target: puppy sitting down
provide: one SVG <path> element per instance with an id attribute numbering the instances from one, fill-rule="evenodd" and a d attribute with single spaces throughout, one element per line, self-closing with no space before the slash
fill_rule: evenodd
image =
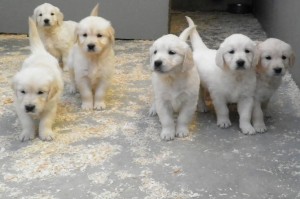
<path id="1" fill-rule="evenodd" d="M 57 59 L 48 53 L 44 47 L 39 37 L 34 21 L 29 17 L 29 30 L 30 46 L 32 53 L 24 62 L 21 69 L 14 77 L 12 83 L 12 87 L 15 93 L 15 97 L 14 104 L 22 126 L 22 132 L 20 136 L 20 140 L 23 141 L 29 140 L 34 138 L 36 134 L 36 123 L 38 123 L 38 134 L 41 140 L 53 140 L 54 136 L 52 129 L 52 124 L 55 119 L 58 101 L 63 89 L 63 82 L 60 68 Z"/>
<path id="2" fill-rule="evenodd" d="M 33 17 L 38 27 L 38 30 L 43 43 L 48 52 L 59 60 L 62 64 L 64 70 L 68 70 L 66 65 L 69 53 L 73 45 L 76 41 L 75 28 L 76 30 L 77 23 L 73 21 L 63 21 L 64 16 L 60 9 L 48 3 L 45 3 L 35 8 L 34 12 Z"/>
<path id="3" fill-rule="evenodd" d="M 109 85 L 110 80 L 114 70 L 114 52 L 113 48 L 114 40 L 114 30 L 109 21 L 103 18 L 95 16 L 90 16 L 81 20 L 76 28 L 77 42 L 72 49 L 69 58 L 68 63 L 71 81 L 72 81 L 71 90 L 70 88 L 71 93 L 75 93 L 77 87 L 81 96 L 82 103 L 81 108 L 84 110 L 96 109 L 101 110 L 107 108 L 104 99 L 106 91 Z"/>
<path id="4" fill-rule="evenodd" d="M 290 67 L 294 65 L 295 57 L 292 49 L 290 45 L 278 39 L 270 38 L 258 44 L 259 55 L 259 61 L 256 67 L 257 82 L 255 96 L 255 100 L 252 117 L 254 129 L 259 133 L 263 133 L 267 130 L 266 126 L 264 122 L 264 113 L 267 107 L 269 101 L 271 97 L 281 84 L 282 78 Z"/>
<path id="5" fill-rule="evenodd" d="M 198 98 L 200 79 L 193 61 L 192 52 L 185 40 L 186 36 L 192 28 L 183 32 L 180 37 L 171 34 L 163 36 L 155 41 L 150 49 L 150 66 L 153 71 L 152 77 L 152 81 L 154 92 L 154 102 L 150 110 L 150 115 L 154 115 L 157 113 L 162 126 L 162 130 L 160 136 L 162 140 L 172 140 L 175 136 L 179 137 L 183 137 L 187 136 L 189 132 L 188 127 L 195 112 Z M 174 123 L 173 112 L 178 112 L 177 124 Z"/>

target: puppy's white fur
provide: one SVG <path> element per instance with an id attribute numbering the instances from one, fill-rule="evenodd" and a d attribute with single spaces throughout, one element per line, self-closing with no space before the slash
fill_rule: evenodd
<path id="1" fill-rule="evenodd" d="M 237 103 L 238 112 L 240 117 L 239 122 L 239 126 L 244 134 L 254 134 L 255 130 L 250 122 L 251 118 L 251 113 L 253 105 L 253 98 L 256 84 L 255 67 L 257 63 L 257 51 L 255 47 L 255 43 L 249 38 L 241 34 L 234 34 L 225 39 L 218 50 L 210 49 L 204 44 L 197 31 L 193 30 L 190 36 L 193 49 L 194 50 L 193 54 L 195 62 L 197 66 L 201 81 L 201 85 L 208 89 L 214 105 L 217 117 L 217 125 L 222 128 L 226 128 L 232 125 L 229 116 L 229 111 L 227 105 L 229 103 Z M 206 111 L 205 103 L 202 95 L 199 98 L 199 108 Z M 187 19 L 190 27 L 194 25 L 193 21 L 188 16 Z"/>
<path id="2" fill-rule="evenodd" d="M 22 132 L 19 140 L 24 141 L 32 139 L 35 137 L 36 127 L 35 123 L 38 122 L 38 131 L 40 139 L 45 140 L 52 140 L 54 136 L 52 129 L 52 124 L 55 119 L 58 101 L 63 89 L 63 82 L 60 68 L 57 59 L 55 58 L 46 51 L 39 37 L 35 23 L 30 17 L 29 20 L 29 29 L 30 45 L 32 53 L 24 62 L 20 71 L 14 76 L 12 84 L 13 89 L 15 92 L 15 100 L 14 102 L 17 113 L 22 125 Z"/>
<path id="3" fill-rule="evenodd" d="M 150 64 L 152 71 L 153 69 L 152 81 L 154 92 L 154 98 L 155 100 L 150 110 L 150 115 L 158 114 L 162 126 L 162 130 L 160 135 L 163 140 L 172 140 L 175 136 L 180 137 L 185 137 L 189 134 L 188 126 L 191 121 L 195 111 L 198 98 L 198 94 L 200 81 L 193 59 L 191 49 L 185 41 L 182 34 L 180 38 L 174 35 L 169 34 L 161 37 L 155 41 L 150 49 Z M 177 124 L 174 123 L 173 112 L 178 112 Z"/>
<path id="4" fill-rule="evenodd" d="M 60 9 L 48 3 L 44 3 L 35 8 L 33 15 L 33 17 L 36 22 L 41 39 L 48 52 L 62 62 L 63 68 L 65 70 L 67 70 L 66 62 L 71 48 L 76 41 L 76 36 L 75 31 L 77 23 L 73 21 L 63 21 L 64 16 Z"/>
<path id="5" fill-rule="evenodd" d="M 104 99 L 109 82 L 114 70 L 114 52 L 113 48 L 114 40 L 114 30 L 109 21 L 103 18 L 94 16 L 89 16 L 80 21 L 76 30 L 77 38 L 77 42 L 72 49 L 70 55 L 68 63 L 72 83 L 70 91 L 73 93 L 76 92 L 76 86 L 79 90 L 82 101 L 82 110 L 98 109 L 101 110 L 107 108 Z"/>
<path id="6" fill-rule="evenodd" d="M 282 78 L 285 74 L 288 69 L 294 64 L 295 59 L 293 51 L 290 45 L 280 40 L 274 38 L 270 38 L 258 44 L 259 56 L 259 60 L 258 64 L 256 68 L 257 76 L 257 83 L 255 95 L 255 101 L 254 105 L 252 118 L 253 122 L 253 126 L 258 133 L 262 133 L 267 130 L 266 126 L 264 122 L 264 112 L 267 107 L 269 101 L 271 97 L 281 84 Z"/>

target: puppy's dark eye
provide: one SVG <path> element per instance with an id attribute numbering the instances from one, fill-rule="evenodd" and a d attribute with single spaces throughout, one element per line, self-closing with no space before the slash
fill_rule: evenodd
<path id="1" fill-rule="evenodd" d="M 154 53 L 155 55 L 157 52 L 157 50 L 155 50 Z"/>
<path id="2" fill-rule="evenodd" d="M 86 37 L 87 37 L 87 34 L 85 33 L 81 36 Z"/>
<path id="3" fill-rule="evenodd" d="M 246 48 L 245 53 L 249 53 L 251 52 L 247 49 Z"/>
<path id="4" fill-rule="evenodd" d="M 267 56 L 265 57 L 267 60 L 271 60 L 272 59 L 271 56 Z"/>
<path id="5" fill-rule="evenodd" d="M 97 34 L 97 37 L 100 38 L 103 36 L 101 34 Z"/>
<path id="6" fill-rule="evenodd" d="M 171 50 L 167 53 L 170 55 L 173 55 L 177 53 Z"/>
<path id="7" fill-rule="evenodd" d="M 41 14 L 38 15 L 41 16 L 42 16 L 42 12 Z"/>
<path id="8" fill-rule="evenodd" d="M 231 54 L 234 54 L 235 52 L 236 51 L 232 50 L 228 52 Z"/>
<path id="9" fill-rule="evenodd" d="M 19 91 L 23 94 L 27 93 L 23 90 Z"/>
<path id="10" fill-rule="evenodd" d="M 54 14 L 55 13 L 51 13 L 52 17 Z"/>
<path id="11" fill-rule="evenodd" d="M 36 94 L 41 95 L 45 93 L 42 91 L 38 91 L 38 93 Z"/>
<path id="12" fill-rule="evenodd" d="M 282 58 L 284 61 L 287 57 L 283 55 Z"/>

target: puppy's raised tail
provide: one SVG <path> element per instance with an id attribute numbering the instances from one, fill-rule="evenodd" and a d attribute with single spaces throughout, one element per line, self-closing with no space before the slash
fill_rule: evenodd
<path id="1" fill-rule="evenodd" d="M 96 5 L 92 10 L 90 14 L 90 16 L 99 16 L 99 3 L 96 4 Z"/>
<path id="2" fill-rule="evenodd" d="M 41 40 L 37 29 L 36 24 L 32 18 L 30 16 L 28 20 L 29 24 L 29 36 L 30 44 L 30 48 L 32 52 L 32 53 L 39 52 L 46 52 L 46 49 L 45 49 L 43 44 Z"/>
<path id="3" fill-rule="evenodd" d="M 204 43 L 197 30 L 195 28 L 191 30 L 190 38 L 193 50 L 199 50 L 208 49 L 206 45 Z M 186 16 L 187 21 L 189 25 L 189 27 L 194 27 L 195 25 L 193 21 L 190 17 Z"/>
<path id="4" fill-rule="evenodd" d="M 181 40 L 186 41 L 187 41 L 187 40 L 191 33 L 196 27 L 195 25 L 187 27 L 185 30 L 183 30 L 179 37 Z"/>

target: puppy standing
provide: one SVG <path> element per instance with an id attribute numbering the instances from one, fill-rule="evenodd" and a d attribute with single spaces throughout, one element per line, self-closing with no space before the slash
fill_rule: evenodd
<path id="1" fill-rule="evenodd" d="M 230 103 L 237 103 L 238 112 L 240 117 L 239 122 L 243 134 L 254 134 L 255 130 L 250 122 L 251 118 L 251 113 L 253 105 L 253 99 L 256 82 L 255 67 L 257 63 L 257 54 L 255 44 L 250 38 L 241 34 L 234 34 L 225 39 L 218 50 L 209 49 L 203 42 L 196 30 L 193 30 L 190 36 L 193 49 L 194 50 L 193 55 L 197 66 L 201 81 L 201 85 L 208 89 L 214 105 L 217 117 L 217 125 L 222 128 L 226 128 L 231 126 L 227 104 Z M 199 100 L 199 105 L 202 110 L 206 110 L 204 99 L 200 95 Z M 187 18 L 189 26 L 194 26 L 194 22 L 188 17 Z"/>
<path id="2" fill-rule="evenodd" d="M 60 61 L 62 61 L 64 71 L 67 70 L 67 65 L 66 67 L 67 60 L 70 50 L 76 41 L 76 36 L 75 31 L 77 23 L 73 21 L 63 21 L 64 16 L 60 9 L 48 3 L 45 3 L 35 8 L 34 12 L 33 17 L 36 22 L 40 36 L 44 45 L 49 53 L 55 57 Z"/>
<path id="3" fill-rule="evenodd" d="M 175 136 L 180 137 L 185 137 L 189 134 L 188 126 L 191 121 L 196 109 L 200 80 L 195 66 L 193 61 L 192 52 L 188 44 L 184 41 L 186 32 L 187 30 L 182 33 L 180 37 L 171 34 L 163 36 L 155 41 L 150 49 L 150 66 L 153 71 L 152 80 L 155 100 L 150 110 L 150 115 L 158 114 L 162 127 L 160 137 L 165 140 L 172 140 Z M 179 112 L 176 127 L 174 122 L 173 115 L 173 111 Z"/>
<path id="4" fill-rule="evenodd" d="M 72 94 L 76 92 L 76 87 L 78 88 L 81 96 L 82 102 L 81 108 L 84 110 L 97 109 L 101 110 L 107 108 L 104 99 L 109 82 L 114 70 L 114 53 L 113 49 L 114 39 L 114 30 L 109 21 L 103 18 L 94 16 L 90 16 L 81 20 L 76 28 L 77 42 L 72 49 L 70 55 L 68 62 L 71 81 L 72 81 L 71 90 Z"/>
<path id="5" fill-rule="evenodd" d="M 277 90 L 280 85 L 282 80 L 282 76 L 284 76 L 288 68 L 294 65 L 295 57 L 292 49 L 290 45 L 280 40 L 274 38 L 270 38 L 258 44 L 258 48 L 260 56 L 259 58 L 259 62 L 256 68 L 257 76 L 257 83 L 255 96 L 255 100 L 252 118 L 253 120 L 253 125 L 255 129 L 258 133 L 262 133 L 267 130 L 266 126 L 264 122 L 264 116 L 263 112 L 267 107 L 269 101 L 274 92 Z"/>
<path id="6" fill-rule="evenodd" d="M 63 89 L 63 82 L 60 68 L 57 59 L 55 58 L 46 51 L 39 37 L 35 23 L 30 17 L 29 20 L 29 31 L 30 45 L 32 53 L 24 62 L 21 70 L 14 76 L 12 84 L 13 89 L 15 92 L 15 102 L 14 102 L 18 116 L 22 125 L 23 130 L 20 136 L 20 140 L 23 141 L 29 140 L 34 138 L 36 130 L 35 121 L 39 122 L 38 129 L 40 139 L 45 140 L 52 140 L 54 137 L 52 129 L 52 124 L 55 119 L 58 101 Z"/>

